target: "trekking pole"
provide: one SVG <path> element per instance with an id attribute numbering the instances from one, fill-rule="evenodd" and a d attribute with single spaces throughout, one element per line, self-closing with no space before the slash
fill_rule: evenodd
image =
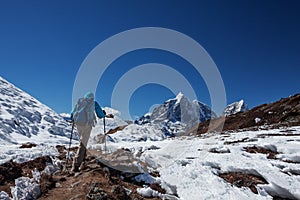
<path id="1" fill-rule="evenodd" d="M 72 120 L 72 127 L 70 139 L 68 151 L 67 157 L 66 166 L 68 165 L 69 157 L 71 145 L 73 132 L 74 130 L 74 123 Z"/>
<path id="2" fill-rule="evenodd" d="M 103 119 L 104 129 L 104 133 L 105 147 L 105 155 L 106 153 L 106 128 L 105 115 Z"/>

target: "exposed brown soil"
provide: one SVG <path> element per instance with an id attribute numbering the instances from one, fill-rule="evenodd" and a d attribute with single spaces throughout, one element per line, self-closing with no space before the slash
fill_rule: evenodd
<path id="1" fill-rule="evenodd" d="M 226 131 L 242 129 L 256 129 L 264 125 L 273 128 L 300 125 L 300 94 L 295 95 L 287 98 L 283 98 L 276 102 L 261 105 L 254 108 L 248 111 L 241 113 L 234 114 L 225 118 L 225 122 L 223 128 L 221 128 L 224 117 L 206 121 L 194 126 L 191 130 L 187 132 L 187 135 L 199 135 L 207 132 L 210 124 L 213 131 Z M 260 118 L 261 120 L 257 123 L 255 122 L 255 118 Z"/>
<path id="2" fill-rule="evenodd" d="M 37 145 L 33 143 L 25 143 L 21 145 L 20 148 L 30 148 L 38 146 Z"/>
<path id="3" fill-rule="evenodd" d="M 233 141 L 227 141 L 223 143 L 226 145 L 238 143 L 247 142 L 249 141 L 249 138 L 247 137 L 239 140 Z"/>
<path id="4" fill-rule="evenodd" d="M 290 163 L 299 164 L 300 162 L 298 162 L 291 160 L 281 160 L 284 162 Z"/>
<path id="5" fill-rule="evenodd" d="M 260 134 L 256 137 L 263 138 L 267 137 L 282 136 L 300 136 L 300 134 L 298 133 L 292 134 L 294 133 L 277 133 L 271 134 L 273 133 L 269 134 Z"/>
<path id="6" fill-rule="evenodd" d="M 269 150 L 271 149 L 267 149 L 262 147 L 250 146 L 252 147 L 246 147 L 245 150 L 246 152 L 251 153 L 257 153 L 266 154 L 268 159 L 276 159 L 277 161 L 276 155 L 280 154 L 280 152 Z M 293 163 L 297 164 L 300 163 L 295 161 L 289 160 L 281 160 L 281 161 L 289 163 Z"/>
<path id="7" fill-rule="evenodd" d="M 20 164 L 11 161 L 0 165 L 0 191 L 4 191 L 10 194 L 10 186 L 13 186 L 14 184 L 15 179 L 22 176 L 22 168 Z"/>
<path id="8" fill-rule="evenodd" d="M 229 173 L 225 173 L 218 175 L 222 178 L 233 185 L 239 187 L 246 187 L 250 188 L 253 193 L 258 194 L 258 192 L 256 188 L 256 185 L 261 184 L 268 184 L 268 183 L 263 177 L 251 174 L 247 174 L 239 172 L 227 172 Z"/>
<path id="9" fill-rule="evenodd" d="M 154 183 L 150 185 L 150 188 L 159 192 L 163 194 L 166 194 L 166 190 L 162 188 L 161 187 L 158 183 Z"/>
<path id="10" fill-rule="evenodd" d="M 154 177 L 160 177 L 160 175 L 158 171 L 152 171 L 154 172 L 150 172 L 150 175 Z"/>
<path id="11" fill-rule="evenodd" d="M 57 145 L 56 148 L 58 150 L 59 154 L 57 157 L 59 160 L 65 160 L 67 153 L 67 151 L 69 151 L 69 149 L 66 148 L 65 146 L 61 145 Z M 70 150 L 70 152 L 72 151 L 75 152 L 77 151 L 78 147 L 71 147 Z"/>
<path id="12" fill-rule="evenodd" d="M 129 125 L 122 125 L 124 126 L 120 126 L 113 129 L 111 129 L 105 134 L 107 135 L 101 134 L 100 133 L 97 137 L 97 142 L 100 143 L 104 143 L 105 141 L 105 137 L 110 137 L 109 135 L 116 133 L 117 131 L 121 131 L 122 130 Z"/>
<path id="13" fill-rule="evenodd" d="M 127 127 L 127 125 L 122 125 L 124 126 L 120 126 L 116 128 L 112 129 L 111 129 L 105 134 L 113 134 L 117 132 L 118 131 L 120 131 Z"/>
<path id="14" fill-rule="evenodd" d="M 276 159 L 276 155 L 279 154 L 278 152 L 274 151 L 264 148 L 260 147 L 253 146 L 251 147 L 246 147 L 245 150 L 246 152 L 251 153 L 257 153 L 266 154 L 268 159 Z"/>
<path id="15" fill-rule="evenodd" d="M 48 156 L 42 156 L 44 157 L 39 157 L 31 161 L 25 162 L 21 164 L 22 169 L 23 173 L 22 174 L 23 176 L 32 177 L 32 170 L 37 169 L 39 171 L 41 171 L 45 169 L 46 165 L 46 163 L 52 163 L 52 161 L 50 157 Z"/>

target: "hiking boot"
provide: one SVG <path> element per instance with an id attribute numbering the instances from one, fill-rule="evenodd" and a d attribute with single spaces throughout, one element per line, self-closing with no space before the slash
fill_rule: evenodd
<path id="1" fill-rule="evenodd" d="M 87 168 L 87 165 L 86 167 L 85 162 L 82 162 L 79 168 L 80 172 L 81 171 Z"/>
<path id="2" fill-rule="evenodd" d="M 71 170 L 73 172 L 79 172 L 79 167 L 77 166 L 73 166 Z"/>

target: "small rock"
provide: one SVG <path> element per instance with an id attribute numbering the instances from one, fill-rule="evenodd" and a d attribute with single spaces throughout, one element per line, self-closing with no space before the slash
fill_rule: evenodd
<path id="1" fill-rule="evenodd" d="M 32 148 L 38 146 L 36 144 L 28 142 L 29 143 L 25 143 L 23 144 L 18 148 Z"/>
<path id="2" fill-rule="evenodd" d="M 58 188 L 62 188 L 62 187 L 61 183 L 57 183 L 59 182 L 55 183 L 55 187 Z"/>
<path id="3" fill-rule="evenodd" d="M 90 189 L 89 193 L 86 195 L 86 199 L 91 200 L 107 200 L 107 195 L 103 189 L 98 186 L 100 185 L 97 181 L 96 183 L 92 183 Z"/>
<path id="4" fill-rule="evenodd" d="M 77 177 L 81 175 L 83 173 L 79 172 L 76 172 L 74 175 L 74 177 Z"/>
<path id="5" fill-rule="evenodd" d="M 230 153 L 230 150 L 228 148 L 224 147 L 218 147 L 220 148 L 217 147 L 209 149 L 209 152 L 214 153 Z"/>
<path id="6" fill-rule="evenodd" d="M 75 196 L 68 200 L 75 200 L 80 199 L 81 195 L 82 194 L 79 194 Z"/>
<path id="7" fill-rule="evenodd" d="M 2 191 L 0 193 L 0 199 L 3 200 L 10 200 L 9 196 L 6 192 Z"/>
<path id="8" fill-rule="evenodd" d="M 77 181 L 79 182 L 76 182 L 72 184 L 71 185 L 72 188 L 77 187 L 81 182 L 82 181 Z"/>
<path id="9" fill-rule="evenodd" d="M 115 198 L 116 197 L 117 199 L 121 199 L 124 200 L 128 199 L 127 193 L 126 192 L 124 188 L 118 185 L 114 185 L 111 191 L 111 192 Z"/>

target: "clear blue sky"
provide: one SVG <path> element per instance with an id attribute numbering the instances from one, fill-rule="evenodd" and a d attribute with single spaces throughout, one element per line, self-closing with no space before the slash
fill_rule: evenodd
<path id="1" fill-rule="evenodd" d="M 216 63 L 222 76 L 225 85 L 228 103 L 242 99 L 251 107 L 279 99 L 300 92 L 300 1 L 295 0 L 283 1 L 270 0 L 210 1 L 177 1 L 173 0 L 135 1 L 78 1 L 38 0 L 32 1 L 0 0 L 0 76 L 13 83 L 58 112 L 70 112 L 72 104 L 72 89 L 76 74 L 82 62 L 89 52 L 101 42 L 113 35 L 132 28 L 153 26 L 174 29 L 191 37 L 204 47 Z M 107 84 L 105 88 L 98 88 L 97 99 L 102 106 L 110 106 L 110 95 L 115 84 L 122 74 L 135 66 L 150 62 L 162 63 L 177 68 L 188 64 L 177 56 L 167 52 L 147 49 L 129 53 L 116 60 L 108 70 L 103 81 Z M 160 103 L 173 96 L 169 89 L 156 85 L 147 85 L 137 90 L 131 98 L 130 109 L 132 115 L 140 115 L 148 111 L 149 107 L 154 104 Z M 200 94 L 199 100 L 210 105 L 208 92 L 201 78 L 195 76 L 192 70 L 180 71 L 190 80 L 195 88 Z"/>

